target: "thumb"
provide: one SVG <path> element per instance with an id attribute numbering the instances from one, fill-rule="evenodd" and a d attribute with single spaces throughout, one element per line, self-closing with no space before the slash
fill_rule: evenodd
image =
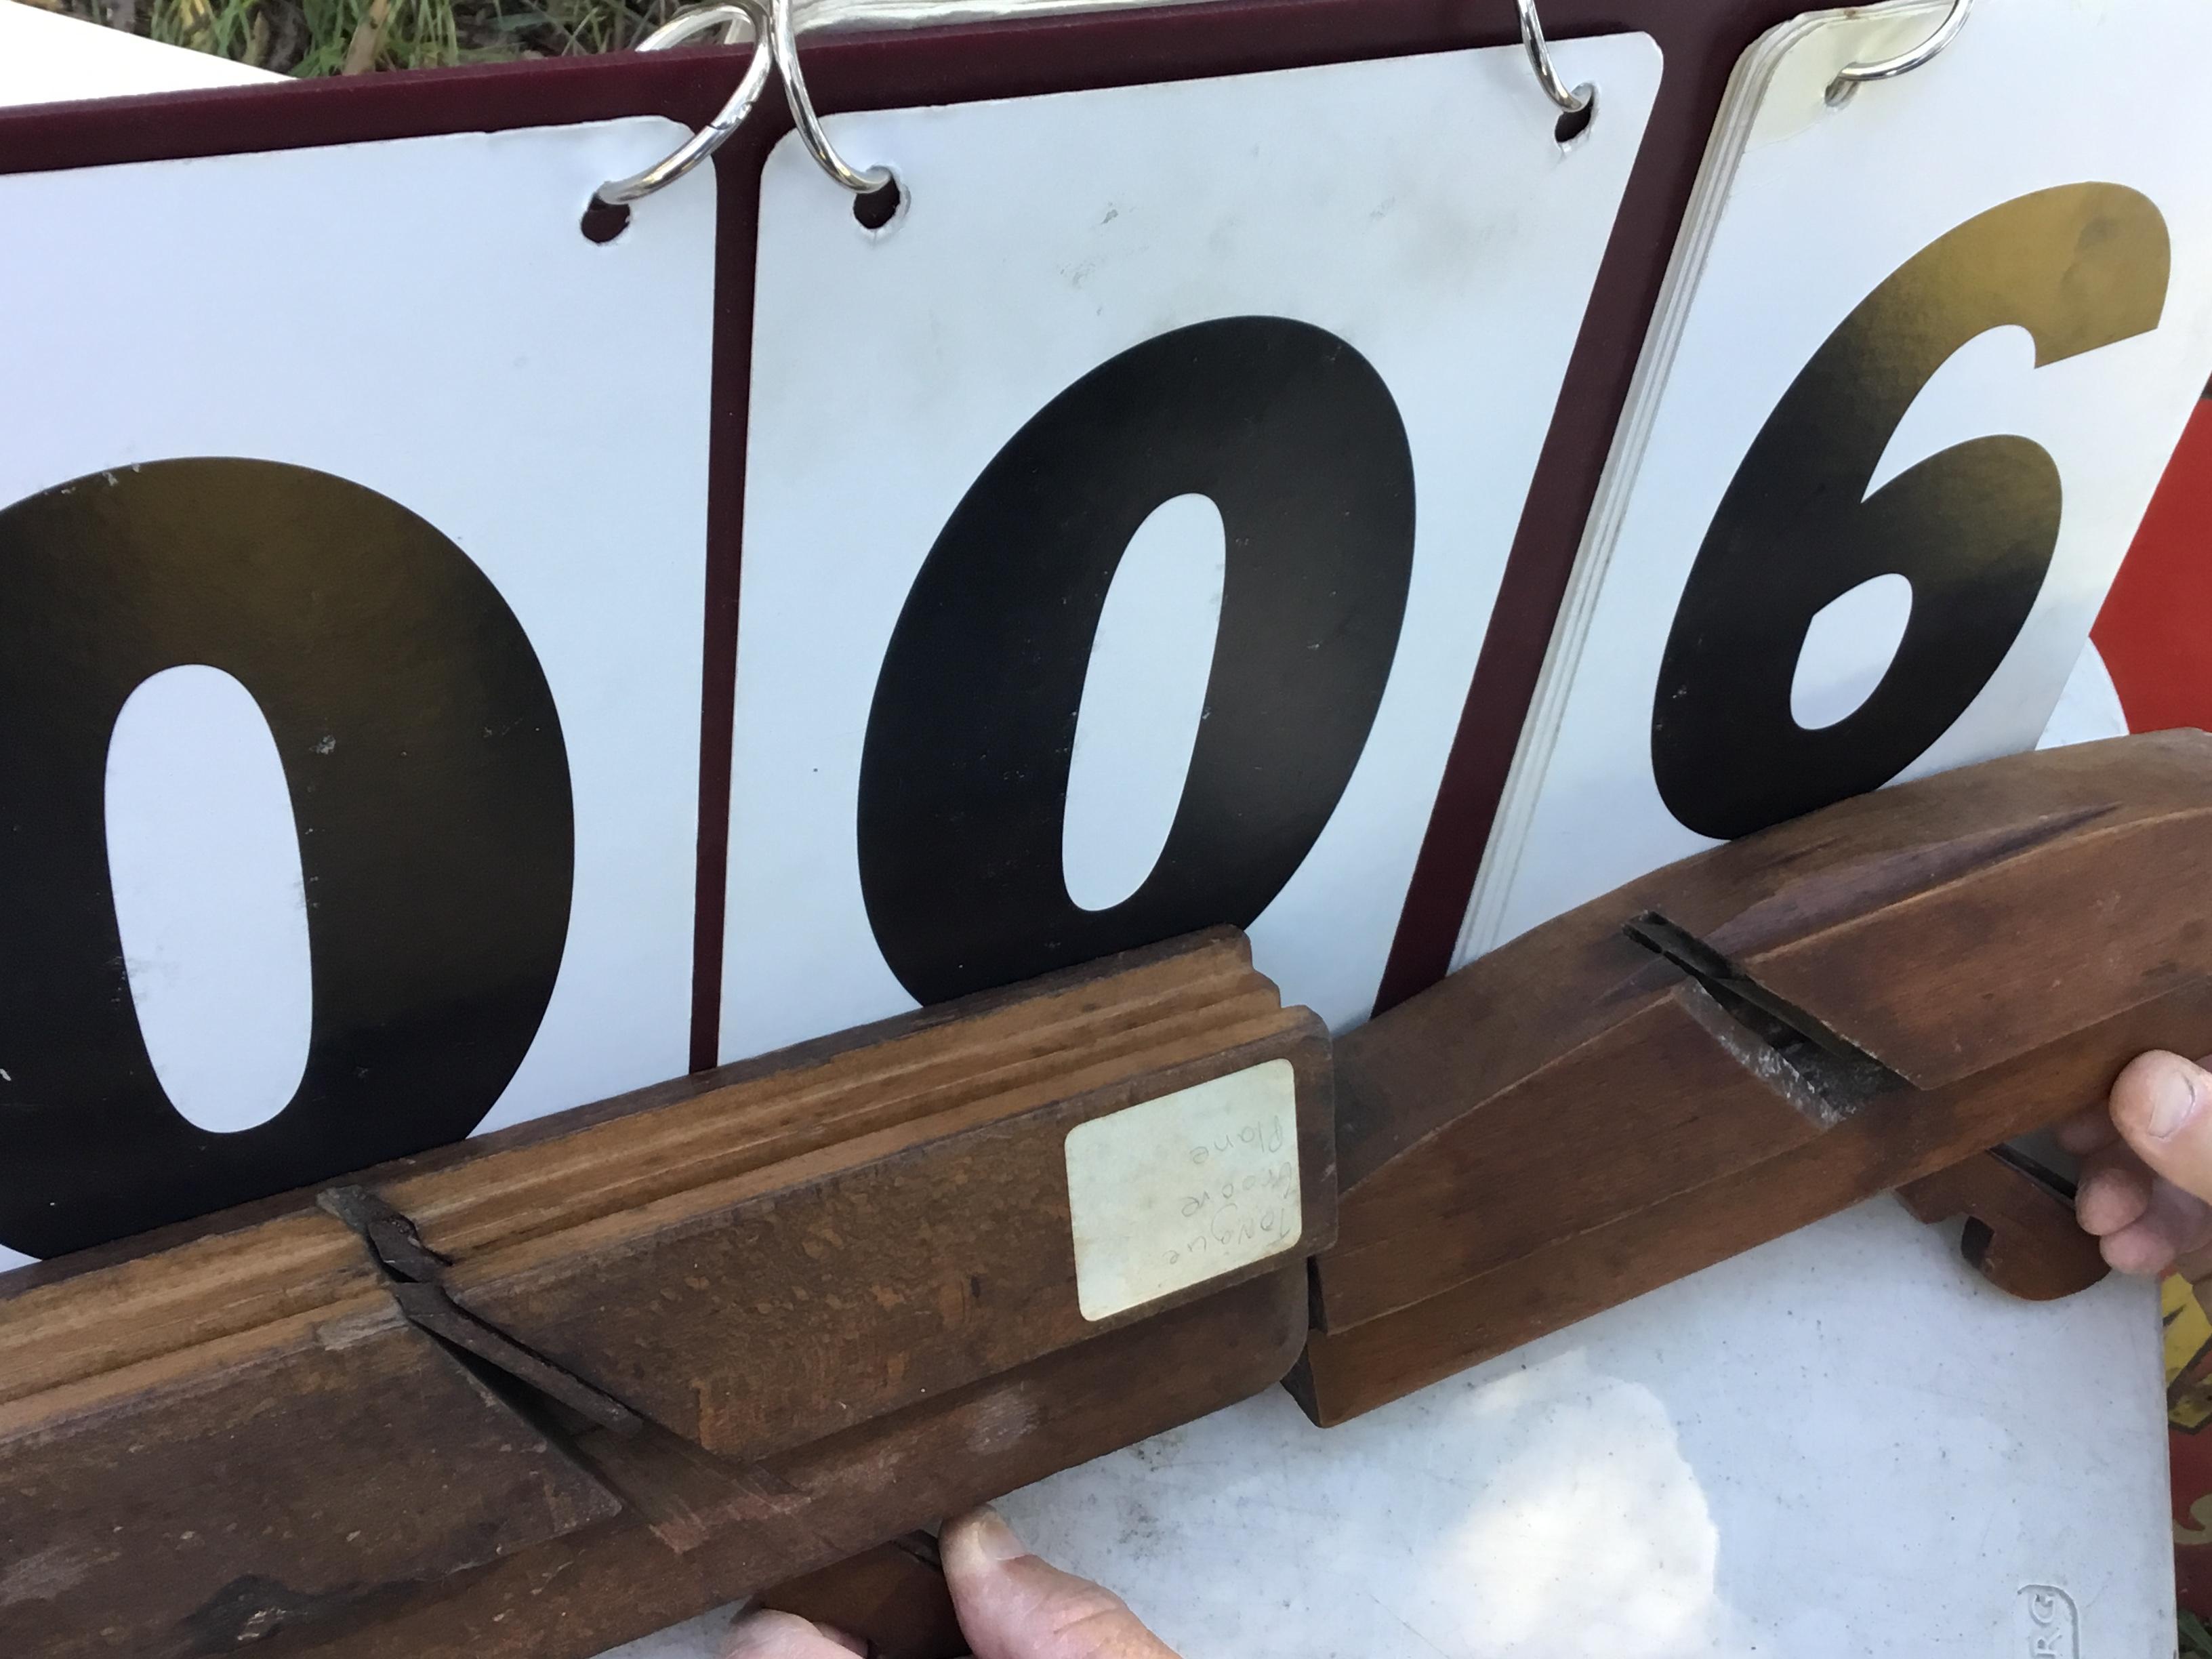
<path id="1" fill-rule="evenodd" d="M 941 1559 L 959 1621 L 976 1659 L 1176 1659 L 1176 1656 L 1141 1623 L 1117 1595 L 1097 1584 L 1054 1568 L 1029 1552 L 1001 1517 L 987 1507 L 946 1524 L 940 1537 Z"/>
<path id="2" fill-rule="evenodd" d="M 2110 1109 L 2115 1126 L 2129 1146 L 2154 1172 L 2194 1197 L 2212 1201 L 2212 1074 L 2198 1065 L 2171 1053 L 2155 1051 L 2139 1055 L 2124 1068 L 2111 1091 Z"/>

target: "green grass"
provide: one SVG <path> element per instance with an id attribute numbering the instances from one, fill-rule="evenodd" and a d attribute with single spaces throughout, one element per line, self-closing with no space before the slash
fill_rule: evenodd
<path id="1" fill-rule="evenodd" d="M 2212 1659 L 2212 1631 L 2194 1613 L 2184 1610 L 2179 1615 L 2179 1659 Z"/>
<path id="2" fill-rule="evenodd" d="M 611 52 L 629 48 L 678 9 L 682 0 L 26 0 L 33 3 L 229 59 L 301 76 Z"/>

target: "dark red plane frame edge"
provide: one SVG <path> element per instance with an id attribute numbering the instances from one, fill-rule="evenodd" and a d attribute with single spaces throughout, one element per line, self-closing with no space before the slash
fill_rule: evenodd
<path id="1" fill-rule="evenodd" d="M 1686 200 L 1731 69 L 1759 33 L 1808 9 L 1793 0 L 1543 0 L 1546 28 L 1554 40 L 1634 31 L 1654 36 L 1664 56 L 1663 78 L 1537 465 L 1380 987 L 1377 1012 L 1425 988 L 1445 973 Z M 1214 0 L 1206 3 L 815 37 L 804 40 L 810 88 L 823 112 L 969 101 L 1510 44 L 1518 35 L 1510 0 Z M 0 173 L 556 125 L 650 113 L 702 126 L 734 86 L 738 53 L 707 51 L 561 60 L 0 110 Z M 691 1063 L 704 1069 L 717 1059 L 758 173 L 769 149 L 792 125 L 772 94 L 718 157 L 717 259 Z"/>

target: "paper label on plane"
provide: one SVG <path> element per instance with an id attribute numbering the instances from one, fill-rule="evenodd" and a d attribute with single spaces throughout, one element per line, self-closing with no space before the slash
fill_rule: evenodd
<path id="1" fill-rule="evenodd" d="M 1098 1321 L 1276 1255 L 1294 1245 L 1303 1233 L 1294 1073 L 1290 1060 L 1278 1059 L 1091 1121 L 1069 1132 L 1065 1146 L 1079 1310 L 1086 1320 Z"/>

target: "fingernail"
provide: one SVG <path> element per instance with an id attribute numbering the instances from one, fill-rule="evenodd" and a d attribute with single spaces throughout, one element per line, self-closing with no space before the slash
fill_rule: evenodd
<path id="1" fill-rule="evenodd" d="M 976 1510 L 967 1523 L 975 1548 L 992 1562 L 1005 1562 L 1028 1555 L 1031 1553 L 995 1510 L 987 1507 Z"/>
<path id="2" fill-rule="evenodd" d="M 2152 1091 L 2147 1130 L 2154 1137 L 2166 1139 L 2185 1126 L 2196 1115 L 2199 1097 L 2191 1071 L 2178 1066 L 2164 1070 Z"/>

